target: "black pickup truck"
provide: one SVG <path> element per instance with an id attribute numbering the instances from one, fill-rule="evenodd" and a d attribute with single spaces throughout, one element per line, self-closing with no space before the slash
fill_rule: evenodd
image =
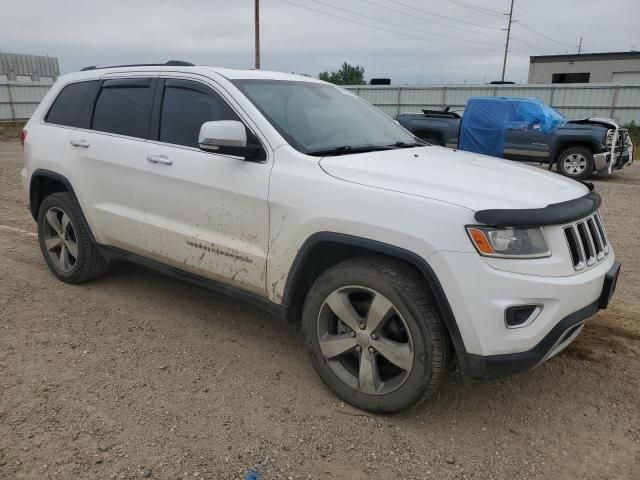
<path id="1" fill-rule="evenodd" d="M 613 120 L 598 118 L 588 118 L 580 120 L 567 120 L 549 133 L 545 133 L 539 126 L 534 124 L 522 129 L 507 129 L 505 135 L 502 157 L 507 159 L 548 164 L 550 169 L 555 165 L 559 172 L 571 178 L 582 180 L 588 178 L 595 172 L 599 175 L 608 174 L 633 162 L 633 146 L 627 130 Z M 416 136 L 430 143 L 453 148 L 458 148 L 461 121 L 463 117 L 447 108 L 443 111 L 425 110 L 421 113 L 405 113 L 397 115 L 397 121 Z M 617 136 L 615 148 L 612 144 Z"/>

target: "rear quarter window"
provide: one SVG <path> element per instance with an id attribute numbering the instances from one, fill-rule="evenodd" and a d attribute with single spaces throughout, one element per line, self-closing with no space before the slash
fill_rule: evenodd
<path id="1" fill-rule="evenodd" d="M 99 81 L 86 81 L 84 82 L 72 83 L 63 88 L 54 101 L 45 118 L 46 122 L 58 125 L 81 128 L 89 128 L 91 118 L 91 114 Z"/>

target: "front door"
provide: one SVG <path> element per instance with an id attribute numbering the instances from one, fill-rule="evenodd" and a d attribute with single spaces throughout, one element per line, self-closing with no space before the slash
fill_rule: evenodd
<path id="1" fill-rule="evenodd" d="M 527 125 L 525 129 L 510 129 L 506 131 L 504 150 L 504 158 L 515 160 L 538 161 L 543 163 L 548 161 L 550 154 L 550 146 L 553 135 L 550 133 L 548 134 L 542 131 L 539 124 L 531 126 Z"/>
<path id="2" fill-rule="evenodd" d="M 145 209 L 143 227 L 150 256 L 154 259 L 174 267 L 264 295 L 266 280 L 266 261 L 268 245 L 268 186 L 271 161 L 256 164 L 236 157 L 205 152 L 198 149 L 197 141 L 200 127 L 205 121 L 241 119 L 221 96 L 210 87 L 195 80 L 161 79 L 154 109 L 155 129 L 145 147 L 148 175 L 144 197 Z"/>

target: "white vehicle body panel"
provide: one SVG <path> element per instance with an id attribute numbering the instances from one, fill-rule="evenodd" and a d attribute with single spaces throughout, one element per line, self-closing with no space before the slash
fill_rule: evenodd
<path id="1" fill-rule="evenodd" d="M 168 164 L 146 162 L 144 230 L 149 255 L 155 260 L 195 274 L 232 285 L 265 296 L 269 225 L 268 196 L 270 171 L 273 165 L 270 144 L 261 134 L 257 133 L 269 156 L 264 163 L 246 162 L 237 157 L 205 152 L 198 149 L 153 141 L 145 142 L 145 158 L 156 156 L 165 157 L 173 163 Z M 158 72 L 162 78 L 177 78 L 195 81 L 206 85 L 222 97 L 254 132 L 259 132 L 258 128 L 246 113 L 245 108 L 254 108 L 249 102 L 243 106 L 234 99 L 220 83 L 200 76 Z"/>
<path id="2" fill-rule="evenodd" d="M 194 149 L 153 142 L 148 142 L 145 147 L 145 156 L 162 155 L 173 161 L 172 165 L 148 163 L 144 193 L 146 205 L 143 224 L 149 255 L 156 260 L 210 278 L 239 286 L 256 293 L 265 295 L 265 283 L 269 216 L 267 204 L 269 171 L 272 165 L 245 162 L 237 158 L 207 153 Z"/>
<path id="3" fill-rule="evenodd" d="M 597 300 L 601 294 L 604 276 L 614 263 L 614 254 L 609 255 L 601 264 L 578 275 L 564 276 L 546 276 L 530 275 L 494 269 L 475 253 L 439 252 L 428 260 L 438 274 L 460 328 L 467 351 L 484 356 L 527 351 L 539 343 L 560 320 Z M 504 322 L 504 311 L 509 305 L 540 304 L 544 306 L 539 317 L 526 328 L 506 329 Z"/>
<path id="4" fill-rule="evenodd" d="M 588 193 L 588 189 L 576 182 L 548 171 L 511 161 L 435 146 L 419 148 L 395 150 L 326 158 L 321 161 L 321 167 L 331 175 L 352 182 L 439 200 L 477 210 L 495 208 L 508 204 L 510 208 L 539 208 L 580 197 Z"/>
<path id="5" fill-rule="evenodd" d="M 81 140 L 89 144 L 88 148 L 73 146 L 70 142 L 66 149 L 65 161 L 73 179 L 77 196 L 83 207 L 97 242 L 131 251 L 137 254 L 146 253 L 147 249 L 142 229 L 144 212 L 143 187 L 147 180 L 144 153 L 145 142 L 139 139 L 123 136 L 78 129 L 70 133 L 69 142 Z M 91 188 L 83 188 L 84 184 Z"/>

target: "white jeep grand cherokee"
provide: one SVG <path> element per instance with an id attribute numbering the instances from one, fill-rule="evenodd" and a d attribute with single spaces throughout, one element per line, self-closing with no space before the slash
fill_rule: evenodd
<path id="1" fill-rule="evenodd" d="M 112 258 L 129 260 L 262 305 L 282 316 L 302 320 L 305 341 L 313 365 L 326 384 L 342 399 L 363 409 L 379 412 L 397 412 L 435 393 L 454 354 L 465 377 L 473 379 L 497 378 L 531 369 L 560 351 L 579 334 L 586 319 L 608 304 L 619 270 L 599 212 L 600 196 L 585 185 L 542 170 L 505 161 L 424 144 L 377 109 L 347 91 L 312 78 L 264 71 L 240 71 L 205 67 L 174 61 L 163 64 L 89 69 L 61 77 L 37 109 L 23 131 L 25 165 L 22 175 L 31 212 L 37 221 L 40 247 L 48 267 L 60 280 L 74 284 L 102 276 Z"/>

